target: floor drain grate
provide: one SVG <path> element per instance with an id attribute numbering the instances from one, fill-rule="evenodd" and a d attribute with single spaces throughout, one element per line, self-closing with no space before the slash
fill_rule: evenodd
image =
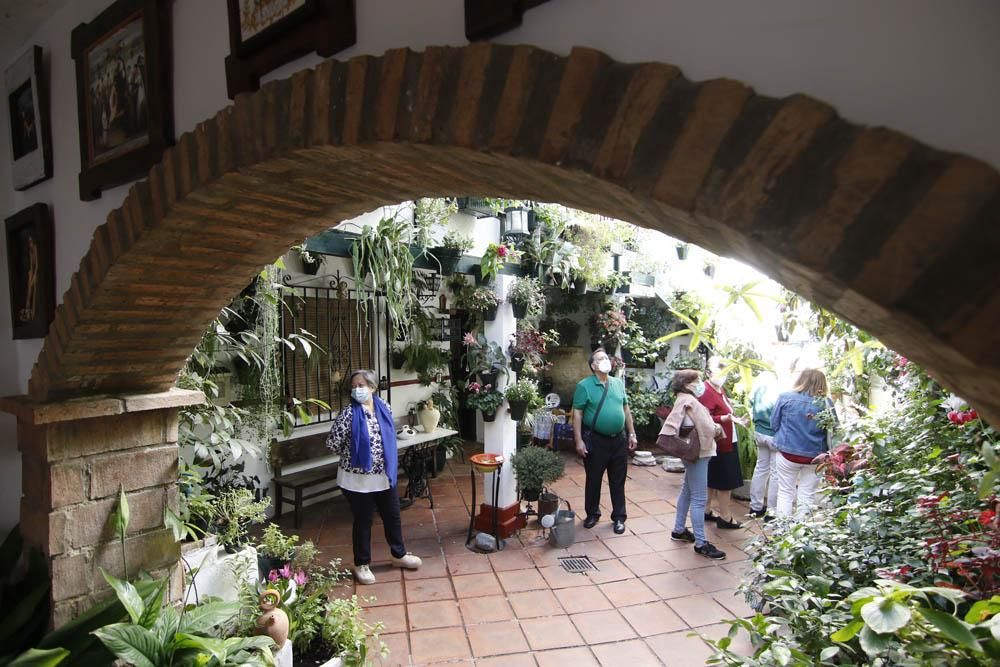
<path id="1" fill-rule="evenodd" d="M 597 571 L 598 569 L 594 563 L 590 560 L 588 556 L 571 556 L 567 557 L 559 557 L 560 563 L 564 570 L 571 573 L 583 573 L 589 570 Z"/>

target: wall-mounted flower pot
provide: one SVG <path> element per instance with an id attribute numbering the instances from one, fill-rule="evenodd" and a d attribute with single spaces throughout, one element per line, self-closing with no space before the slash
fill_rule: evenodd
<path id="1" fill-rule="evenodd" d="M 518 353 L 511 356 L 510 368 L 516 373 L 520 373 L 524 366 L 526 360 L 523 354 Z"/>
<path id="2" fill-rule="evenodd" d="M 539 382 L 539 390 L 541 394 L 545 395 L 551 393 L 554 387 L 554 380 L 549 377 L 543 377 Z"/>
<path id="3" fill-rule="evenodd" d="M 495 369 L 488 372 L 480 372 L 479 375 L 482 385 L 490 385 L 495 388 L 498 378 L 499 371 Z"/>
<path id="4" fill-rule="evenodd" d="M 685 244 L 686 245 L 677 245 L 676 250 L 677 256 L 679 260 L 686 260 L 688 256 L 689 250 L 689 246 Z"/>
<path id="5" fill-rule="evenodd" d="M 511 418 L 515 421 L 520 421 L 524 419 L 528 405 L 528 401 L 508 401 Z"/>
<path id="6" fill-rule="evenodd" d="M 621 356 L 623 361 L 627 364 L 631 365 L 634 361 L 634 357 L 632 351 L 627 348 L 623 348 Z"/>
<path id="7" fill-rule="evenodd" d="M 494 306 L 492 308 L 482 311 L 483 319 L 486 321 L 493 321 L 496 319 L 498 307 Z"/>
<path id="8" fill-rule="evenodd" d="M 577 278 L 573 283 L 573 293 L 576 295 L 582 295 L 586 294 L 587 290 L 587 282 L 585 279 Z"/>
<path id="9" fill-rule="evenodd" d="M 461 259 L 462 255 L 459 251 L 452 249 L 441 247 L 431 249 L 431 254 L 435 257 L 440 265 L 440 273 L 444 276 L 449 276 L 453 275 L 455 269 Z"/>
<path id="10" fill-rule="evenodd" d="M 514 317 L 518 319 L 523 319 L 527 317 L 528 308 L 527 304 L 513 303 L 512 302 L 512 306 Z"/>
<path id="11" fill-rule="evenodd" d="M 476 265 L 471 268 L 473 273 L 476 285 L 480 286 L 491 285 L 495 282 L 495 275 L 488 275 L 484 277 L 482 274 L 481 265 Z"/>
<path id="12" fill-rule="evenodd" d="M 483 422 L 491 422 L 495 421 L 496 415 L 496 410 L 486 412 L 488 411 L 482 411 Z"/>
<path id="13" fill-rule="evenodd" d="M 650 287 L 654 287 L 656 283 L 656 276 L 652 274 L 640 273 L 632 273 L 631 276 L 633 284 Z"/>
<path id="14" fill-rule="evenodd" d="M 703 270 L 705 275 L 710 278 L 714 278 L 716 270 L 716 266 L 709 264 L 710 265 L 705 265 Z"/>
<path id="15" fill-rule="evenodd" d="M 322 264 L 322 260 L 318 257 L 308 261 L 304 257 L 300 257 L 303 270 L 303 272 L 308 275 L 316 275 L 318 272 Z"/>
<path id="16" fill-rule="evenodd" d="M 391 362 L 393 370 L 399 370 L 403 368 L 405 361 L 405 357 L 404 353 L 400 350 L 393 350 L 391 354 Z"/>

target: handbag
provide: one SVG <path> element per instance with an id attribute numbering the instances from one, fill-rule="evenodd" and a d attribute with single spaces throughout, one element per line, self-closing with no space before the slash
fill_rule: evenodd
<path id="1" fill-rule="evenodd" d="M 697 461 L 700 453 L 700 444 L 696 438 L 682 438 L 677 435 L 670 435 L 660 434 L 657 439 L 657 444 L 667 455 L 680 459 L 689 463 L 693 463 Z"/>

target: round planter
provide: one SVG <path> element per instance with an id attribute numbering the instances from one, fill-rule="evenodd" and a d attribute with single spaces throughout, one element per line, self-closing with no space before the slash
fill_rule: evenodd
<path id="1" fill-rule="evenodd" d="M 512 306 L 514 317 L 518 319 L 523 319 L 527 317 L 528 307 L 526 304 L 512 303 Z"/>
<path id="2" fill-rule="evenodd" d="M 522 489 L 521 494 L 522 499 L 529 502 L 534 502 L 538 501 L 541 493 L 541 489 Z"/>
<path id="3" fill-rule="evenodd" d="M 486 412 L 488 411 L 482 411 L 483 422 L 494 422 L 496 417 L 496 410 Z"/>
<path id="4" fill-rule="evenodd" d="M 495 306 L 490 309 L 482 311 L 482 314 L 484 321 L 493 321 L 496 319 L 498 307 Z"/>
<path id="5" fill-rule="evenodd" d="M 523 354 L 516 354 L 511 357 L 510 368 L 516 373 L 520 373 L 524 366 L 526 360 Z"/>
<path id="6" fill-rule="evenodd" d="M 524 419 L 528 405 L 528 401 L 508 401 L 510 414 L 511 418 L 515 421 L 520 421 Z"/>
<path id="7" fill-rule="evenodd" d="M 573 293 L 577 295 L 582 295 L 586 294 L 587 288 L 587 281 L 582 279 L 576 279 L 573 284 Z"/>

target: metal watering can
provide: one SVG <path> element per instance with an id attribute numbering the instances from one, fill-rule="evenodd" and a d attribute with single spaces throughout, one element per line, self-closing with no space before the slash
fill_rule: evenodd
<path id="1" fill-rule="evenodd" d="M 545 515 L 541 520 L 542 526 L 550 529 L 549 538 L 550 545 L 560 548 L 566 548 L 572 545 L 575 540 L 575 515 L 568 500 L 562 499 L 566 506 L 565 510 L 558 509 L 552 514 Z"/>

